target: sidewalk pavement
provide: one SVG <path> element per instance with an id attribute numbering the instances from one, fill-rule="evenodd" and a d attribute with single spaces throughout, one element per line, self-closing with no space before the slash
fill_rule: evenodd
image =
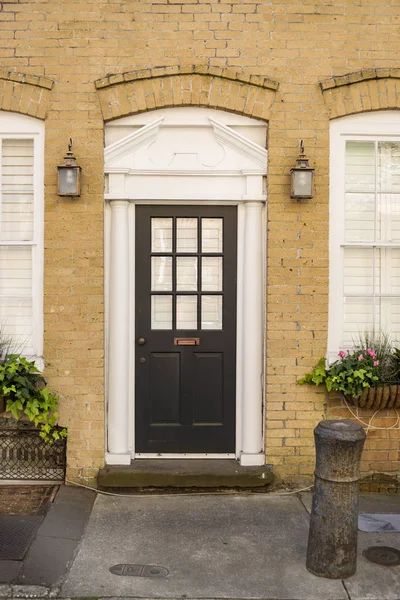
<path id="1" fill-rule="evenodd" d="M 364 548 L 376 545 L 400 547 L 400 533 L 359 533 L 358 569 L 356 575 L 344 581 L 314 577 L 305 568 L 311 494 L 276 496 L 269 494 L 218 494 L 212 495 L 137 495 L 122 497 L 98 495 L 71 569 L 67 574 L 68 563 L 63 556 L 63 574 L 46 587 L 30 587 L 18 585 L 0 586 L 0 597 L 16 597 L 105 598 L 187 599 L 324 600 L 400 600 L 400 567 L 384 567 L 369 562 L 361 555 Z M 30 552 L 46 556 L 46 560 L 57 562 L 57 554 L 70 539 L 77 537 L 77 528 L 68 529 L 69 516 L 59 520 L 50 511 L 44 522 L 45 529 L 34 542 Z M 376 494 L 366 494 L 361 497 L 360 512 L 400 513 L 400 496 Z M 131 566 L 131 574 L 137 572 L 142 576 L 127 576 L 110 573 L 111 566 L 132 565 L 149 565 L 146 569 Z M 60 545 L 54 544 L 52 552 L 48 552 L 38 538 L 52 537 L 56 532 Z M 151 566 L 167 568 L 168 574 L 163 578 L 152 572 Z M 77 497 L 86 490 L 73 490 Z M 75 514 L 87 512 L 87 504 L 83 508 Z"/>

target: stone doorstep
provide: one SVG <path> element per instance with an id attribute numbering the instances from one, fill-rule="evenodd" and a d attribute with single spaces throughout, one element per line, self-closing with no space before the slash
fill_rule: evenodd
<path id="1" fill-rule="evenodd" d="M 136 459 L 129 465 L 122 466 L 116 465 L 109 465 L 99 471 L 97 482 L 100 489 L 105 488 L 189 488 L 193 487 L 200 488 L 261 488 L 269 486 L 273 483 L 274 477 L 270 465 L 256 466 L 241 466 L 236 460 L 178 459 Z"/>

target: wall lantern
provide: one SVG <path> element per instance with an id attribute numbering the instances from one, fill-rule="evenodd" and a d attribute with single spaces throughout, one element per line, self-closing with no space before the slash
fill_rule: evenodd
<path id="1" fill-rule="evenodd" d="M 300 154 L 296 161 L 296 166 L 290 170 L 291 176 L 291 198 L 298 200 L 305 199 L 309 199 L 313 197 L 314 190 L 313 192 L 314 169 L 309 166 L 309 162 L 304 152 L 304 147 L 303 140 L 300 141 Z"/>
<path id="2" fill-rule="evenodd" d="M 76 159 L 72 152 L 72 139 L 70 139 L 67 152 L 64 158 L 64 164 L 57 167 L 58 171 L 58 196 L 67 196 L 72 197 L 81 195 L 81 167 L 76 164 Z"/>

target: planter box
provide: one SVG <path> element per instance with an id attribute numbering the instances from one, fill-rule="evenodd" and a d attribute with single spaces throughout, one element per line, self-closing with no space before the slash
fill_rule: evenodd
<path id="1" fill-rule="evenodd" d="M 0 480 L 23 480 L 64 481 L 66 465 L 66 439 L 57 440 L 51 445 L 45 443 L 39 435 L 39 430 L 31 427 L 0 427 Z"/>
<path id="2" fill-rule="evenodd" d="M 374 387 L 366 388 L 363 393 L 359 398 L 355 398 L 352 396 L 345 395 L 345 398 L 348 403 L 356 407 L 362 408 L 373 409 L 377 410 L 382 409 L 400 408 L 400 384 L 384 384 Z"/>

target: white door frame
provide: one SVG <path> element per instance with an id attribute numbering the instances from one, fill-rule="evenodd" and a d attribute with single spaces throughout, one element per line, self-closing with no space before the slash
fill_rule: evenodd
<path id="1" fill-rule="evenodd" d="M 242 465 L 260 465 L 265 463 L 263 436 L 265 315 L 265 297 L 266 197 L 264 193 L 264 179 L 267 167 L 267 152 L 261 145 L 242 135 L 240 127 L 265 126 L 261 122 L 214 110 L 190 109 L 169 109 L 122 119 L 117 123 L 122 128 L 121 138 L 107 146 L 105 152 L 105 171 L 107 176 L 105 218 L 106 374 L 107 404 L 107 464 L 129 464 L 133 458 L 160 458 L 159 454 L 135 454 L 134 426 L 135 302 L 135 204 L 236 205 L 238 210 L 237 305 L 236 454 L 165 454 L 160 457 L 232 458 L 236 456 Z M 129 125 L 133 131 L 124 136 Z"/>

